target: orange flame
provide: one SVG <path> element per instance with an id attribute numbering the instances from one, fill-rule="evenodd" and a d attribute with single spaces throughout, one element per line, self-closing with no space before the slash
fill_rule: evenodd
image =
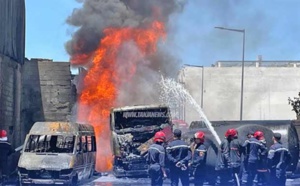
<path id="1" fill-rule="evenodd" d="M 91 124 L 95 127 L 97 142 L 97 156 L 96 171 L 108 171 L 112 169 L 112 164 L 111 135 L 109 120 L 110 109 L 115 106 L 118 94 L 118 89 L 124 80 L 124 79 L 129 81 L 133 78 L 136 71 L 136 63 L 130 63 L 122 65 L 127 73 L 126 77 L 120 77 L 120 75 L 116 69 L 118 64 L 116 63 L 118 54 L 122 44 L 129 42 L 133 42 L 139 50 L 141 55 L 130 57 L 137 62 L 148 55 L 156 52 L 157 43 L 160 38 L 165 38 L 165 27 L 162 22 L 154 21 L 148 28 L 108 28 L 104 30 L 105 37 L 100 41 L 99 46 L 92 54 L 85 54 L 75 55 L 71 57 L 71 62 L 73 65 L 82 64 L 82 59 L 92 59 L 92 63 L 83 81 L 83 89 L 78 99 L 78 120 L 87 122 Z"/>

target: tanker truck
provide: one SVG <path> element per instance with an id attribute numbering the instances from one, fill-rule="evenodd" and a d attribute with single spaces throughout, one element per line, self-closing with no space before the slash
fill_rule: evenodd
<path id="1" fill-rule="evenodd" d="M 129 106 L 117 108 L 112 108 L 110 116 L 110 124 L 112 135 L 112 142 L 114 159 L 113 170 L 113 174 L 117 177 L 144 177 L 148 176 L 148 167 L 145 156 L 149 146 L 152 144 L 152 139 L 157 131 L 163 131 L 166 135 L 166 141 L 171 140 L 173 136 L 172 131 L 172 125 L 169 107 L 162 105 L 140 105 L 138 106 Z"/>
<path id="2" fill-rule="evenodd" d="M 292 160 L 287 170 L 287 176 L 289 177 L 293 175 L 297 169 L 298 162 L 299 158 L 299 140 L 296 128 L 293 121 L 281 121 L 276 120 L 272 121 L 213 121 L 211 122 L 218 135 L 221 139 L 224 138 L 225 131 L 230 128 L 236 128 L 238 132 L 239 139 L 242 143 L 246 140 L 246 136 L 249 131 L 254 131 L 259 130 L 264 132 L 268 148 L 273 144 L 272 139 L 273 133 L 278 132 L 282 135 L 281 141 L 284 146 L 288 148 L 292 156 Z M 207 153 L 207 162 L 206 177 L 206 181 L 212 184 L 215 182 L 216 174 L 215 170 L 215 166 L 219 145 L 214 137 L 211 132 L 205 126 L 202 122 L 192 122 L 190 126 L 189 131 L 183 134 L 183 138 L 186 142 L 190 143 L 193 137 L 194 133 L 200 130 L 206 133 L 206 137 L 205 144 L 208 148 Z"/>

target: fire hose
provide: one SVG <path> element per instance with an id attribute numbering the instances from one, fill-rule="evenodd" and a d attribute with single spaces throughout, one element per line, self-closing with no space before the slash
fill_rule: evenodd
<path id="1" fill-rule="evenodd" d="M 23 149 L 23 145 L 20 146 L 15 149 L 16 153 L 17 152 L 22 150 Z"/>
<path id="2" fill-rule="evenodd" d="M 237 173 L 234 174 L 235 177 L 237 186 L 240 186 L 240 182 L 239 177 Z"/>

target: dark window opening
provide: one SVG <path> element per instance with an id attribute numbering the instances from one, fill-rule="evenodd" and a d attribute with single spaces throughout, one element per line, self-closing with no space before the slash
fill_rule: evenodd
<path id="1" fill-rule="evenodd" d="M 71 136 L 53 135 L 30 135 L 27 143 L 25 148 L 25 152 L 40 152 L 59 153 L 73 153 L 74 147 L 75 136 Z"/>
<path id="2" fill-rule="evenodd" d="M 95 136 L 92 136 L 92 151 L 95 152 L 96 152 L 97 149 L 96 144 L 96 140 Z"/>
<path id="3" fill-rule="evenodd" d="M 81 153 L 82 152 L 82 148 L 81 139 L 79 136 L 77 139 L 77 144 L 76 151 L 77 153 Z"/>

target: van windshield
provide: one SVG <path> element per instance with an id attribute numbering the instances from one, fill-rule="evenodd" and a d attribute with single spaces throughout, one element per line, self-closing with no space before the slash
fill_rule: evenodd
<path id="1" fill-rule="evenodd" d="M 39 152 L 58 153 L 73 153 L 74 150 L 74 146 L 75 136 L 71 136 L 53 135 L 30 135 L 27 143 L 25 148 L 25 152 Z"/>

